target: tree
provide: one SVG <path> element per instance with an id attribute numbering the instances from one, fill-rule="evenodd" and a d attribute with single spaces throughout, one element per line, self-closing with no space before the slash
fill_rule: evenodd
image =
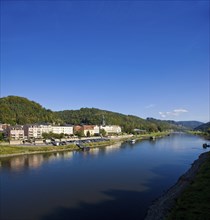
<path id="1" fill-rule="evenodd" d="M 85 132 L 81 130 L 76 132 L 75 131 L 75 135 L 79 137 L 80 138 L 85 136 L 84 133 Z"/>
<path id="2" fill-rule="evenodd" d="M 90 137 L 91 135 L 89 129 L 87 132 L 87 137 Z"/>
<path id="3" fill-rule="evenodd" d="M 106 135 L 106 131 L 104 129 L 100 129 L 100 133 L 103 137 L 104 136 Z"/>
<path id="4" fill-rule="evenodd" d="M 0 140 L 1 142 L 4 138 L 4 136 L 2 132 L 0 132 Z"/>

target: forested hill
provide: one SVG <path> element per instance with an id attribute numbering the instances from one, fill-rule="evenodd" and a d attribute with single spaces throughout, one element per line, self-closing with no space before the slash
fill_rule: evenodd
<path id="1" fill-rule="evenodd" d="M 105 122 L 108 125 L 112 125 L 112 124 L 121 126 L 124 132 L 130 132 L 134 130 L 132 129 L 138 129 L 150 131 L 161 131 L 169 129 L 175 129 L 179 128 L 175 125 L 172 125 L 166 122 L 158 121 L 151 121 L 143 119 L 139 117 L 130 115 L 126 115 L 109 111 L 97 109 L 95 108 L 82 108 L 79 110 L 68 110 L 56 112 L 57 116 L 67 123 L 72 124 L 81 124 L 79 123 L 88 124 L 98 124 L 98 125 L 102 124 L 103 118 L 104 116 Z"/>
<path id="2" fill-rule="evenodd" d="M 205 123 L 197 121 L 181 121 L 165 120 L 159 120 L 152 118 L 147 118 L 147 120 L 148 120 L 155 123 L 162 123 L 162 125 L 165 121 L 166 125 L 169 124 L 174 125 L 176 129 L 177 126 L 179 129 L 184 131 L 185 130 L 192 130 L 201 125 Z"/>
<path id="3" fill-rule="evenodd" d="M 41 105 L 33 101 L 31 101 L 25 98 L 16 96 L 7 96 L 9 97 L 0 98 L 0 122 L 3 123 L 7 123 L 12 125 L 19 124 L 35 123 L 44 122 L 58 122 L 56 123 L 62 122 L 56 115 L 55 113 L 42 107 Z"/>
<path id="4" fill-rule="evenodd" d="M 203 124 L 202 122 L 196 121 L 177 121 L 176 124 L 184 127 L 188 129 L 193 129 Z"/>
<path id="5" fill-rule="evenodd" d="M 206 132 L 210 132 L 210 122 L 203 124 L 195 128 L 194 130 Z"/>
<path id="6" fill-rule="evenodd" d="M 124 132 L 131 132 L 135 129 L 139 129 L 154 132 L 158 131 L 162 131 L 170 129 L 178 130 L 180 127 L 174 124 L 168 123 L 169 122 L 153 119 L 148 119 L 146 120 L 139 117 L 130 115 L 126 115 L 105 110 L 102 110 L 94 108 L 82 108 L 79 110 L 66 110 L 62 111 L 54 112 L 48 109 L 43 108 L 40 104 L 22 97 L 14 96 L 7 96 L 9 97 L 0 98 L 0 123 L 8 123 L 12 125 L 17 124 L 40 123 L 47 122 L 59 124 L 92 124 L 101 125 L 104 117 L 106 125 L 117 125 L 121 126 Z"/>

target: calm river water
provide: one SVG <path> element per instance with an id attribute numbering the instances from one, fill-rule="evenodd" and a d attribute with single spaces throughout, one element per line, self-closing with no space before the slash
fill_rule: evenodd
<path id="1" fill-rule="evenodd" d="M 92 149 L 88 152 L 83 152 L 79 151 L 62 153 L 42 154 L 15 157 L 4 159 L 0 159 L 1 192 L 0 196 L 1 202 L 1 220 L 56 220 L 60 219 L 71 220 L 127 219 L 138 220 L 144 219 L 147 209 L 151 202 L 176 182 L 179 177 L 190 167 L 192 162 L 198 158 L 199 154 L 206 151 L 202 147 L 204 140 L 198 137 L 184 134 L 175 134 L 153 141 L 143 141 L 132 144 L 128 143 L 118 144 L 109 147 Z"/>

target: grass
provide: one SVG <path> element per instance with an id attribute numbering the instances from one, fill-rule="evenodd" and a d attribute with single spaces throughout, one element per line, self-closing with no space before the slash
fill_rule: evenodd
<path id="1" fill-rule="evenodd" d="M 110 140 L 110 141 L 96 142 L 92 142 L 87 144 L 83 144 L 86 146 L 93 147 L 102 147 L 114 144 L 115 143 L 117 142 L 115 141 Z"/>
<path id="2" fill-rule="evenodd" d="M 0 156 L 16 154 L 28 154 L 40 152 L 40 153 L 60 151 L 77 150 L 78 150 L 78 147 L 76 145 L 72 144 L 70 145 L 52 146 L 20 146 L 2 145 L 0 147 Z M 102 147 L 114 144 L 116 142 L 114 141 L 105 141 L 103 142 L 89 143 L 85 145 L 87 146 L 92 147 Z"/>
<path id="3" fill-rule="evenodd" d="M 172 211 L 168 217 L 167 220 L 209 220 L 210 218 L 210 151 L 208 154 L 208 158 L 205 162 L 200 168 L 199 172 L 196 176 L 194 180 L 188 188 L 183 192 L 181 196 L 177 199 L 176 204 Z"/>
<path id="4" fill-rule="evenodd" d="M 0 146 L 0 155 L 20 154 L 26 154 L 36 152 L 45 152 L 54 151 L 71 150 L 78 149 L 75 145 L 57 146 L 17 146 L 3 145 L 5 146 Z"/>

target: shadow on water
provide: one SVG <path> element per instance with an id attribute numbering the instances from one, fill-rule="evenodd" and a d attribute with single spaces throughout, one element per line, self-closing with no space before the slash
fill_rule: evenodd
<path id="1" fill-rule="evenodd" d="M 122 190 L 110 190 L 104 193 L 111 199 L 95 204 L 90 204 L 82 202 L 76 207 L 57 207 L 53 212 L 46 215 L 41 218 L 41 220 L 96 220 L 101 219 L 99 220 L 116 219 L 125 219 L 140 220 L 145 218 L 147 208 L 150 203 L 147 192 L 142 192 Z"/>
<path id="2" fill-rule="evenodd" d="M 42 217 L 41 220 L 55 220 L 59 219 L 64 220 L 95 220 L 102 219 L 100 220 L 114 219 L 143 220 L 147 212 L 148 208 L 155 199 L 161 195 L 176 182 L 178 177 L 183 171 L 179 165 L 171 165 L 169 164 L 165 166 L 161 165 L 155 168 L 154 169 L 159 177 L 154 181 L 149 181 L 150 188 L 145 191 L 119 190 L 112 190 L 101 192 L 108 197 L 106 201 L 95 203 L 96 204 L 91 203 L 81 202 L 75 207 L 58 207 L 52 212 Z M 173 177 L 174 173 L 178 174 Z"/>

